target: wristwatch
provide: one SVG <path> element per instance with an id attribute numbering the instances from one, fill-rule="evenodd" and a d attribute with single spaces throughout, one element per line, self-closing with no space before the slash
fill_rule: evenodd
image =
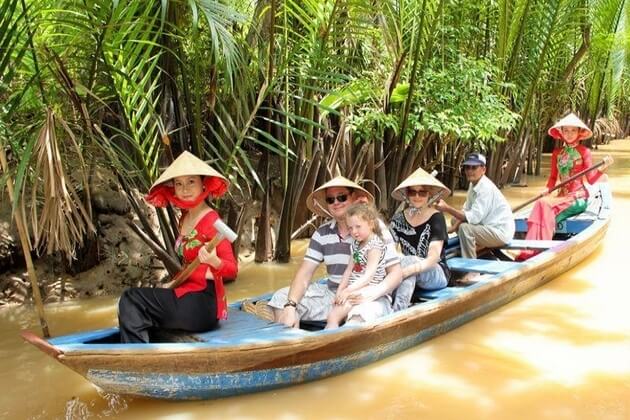
<path id="1" fill-rule="evenodd" d="M 293 307 L 297 309 L 297 303 L 291 299 L 289 297 L 287 301 L 284 305 L 284 309 L 285 308 L 289 306 Z"/>

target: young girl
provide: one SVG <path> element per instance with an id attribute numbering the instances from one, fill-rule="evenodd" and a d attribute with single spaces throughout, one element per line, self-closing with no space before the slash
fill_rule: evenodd
<path id="1" fill-rule="evenodd" d="M 612 157 L 606 155 L 604 165 L 569 183 L 559 189 L 556 196 L 549 195 L 537 200 L 529 216 L 526 240 L 552 240 L 557 223 L 582 212 L 587 208 L 588 191 L 585 186 L 585 179 L 590 185 L 599 180 L 606 180 L 604 173 L 606 169 L 613 161 Z M 579 142 L 592 137 L 592 131 L 574 114 L 572 113 L 563 118 L 548 130 L 548 134 L 555 139 L 561 140 L 562 144 L 554 149 L 551 158 L 551 172 L 544 193 L 548 194 L 556 185 L 558 181 L 562 182 L 574 175 L 592 166 L 592 159 L 590 150 Z M 536 254 L 536 251 L 526 250 L 520 253 L 516 260 L 524 260 Z"/>
<path id="2" fill-rule="evenodd" d="M 353 240 L 351 246 L 351 259 L 343 275 L 335 297 L 335 304 L 328 317 L 326 328 L 335 328 L 339 326 L 340 322 L 347 318 L 347 324 L 371 321 L 381 316 L 391 312 L 391 298 L 389 294 L 381 296 L 374 301 L 353 306 L 348 301 L 348 297 L 362 288 L 382 282 L 386 274 L 384 257 L 385 253 L 385 246 L 380 228 L 377 210 L 372 206 L 360 203 L 349 207 L 346 214 L 347 225 Z"/>
<path id="3" fill-rule="evenodd" d="M 174 288 L 158 288 L 136 287 L 125 290 L 120 299 L 118 312 L 121 343 L 149 343 L 151 329 L 175 329 L 193 332 L 207 331 L 217 327 L 219 319 L 227 319 L 227 307 L 222 278 L 235 277 L 237 273 L 237 264 L 230 242 L 222 239 L 213 251 L 209 252 L 203 246 L 217 234 L 213 224 L 219 217 L 217 212 L 207 204 L 206 198 L 220 198 L 228 189 L 228 180 L 200 159 L 188 152 L 183 152 L 164 172 L 152 186 L 146 198 L 148 202 L 157 207 L 164 207 L 170 204 L 181 209 L 182 215 L 179 225 L 179 235 L 176 245 L 176 250 L 183 263 L 189 264 L 198 256 L 202 264 L 183 282 Z"/>

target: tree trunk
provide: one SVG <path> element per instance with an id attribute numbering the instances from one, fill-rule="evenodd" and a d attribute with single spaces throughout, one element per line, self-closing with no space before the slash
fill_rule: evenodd
<path id="1" fill-rule="evenodd" d="M 263 149 L 258 172 L 265 184 L 261 199 L 261 210 L 256 222 L 257 227 L 255 251 L 255 262 L 259 263 L 268 261 L 272 255 L 270 220 L 270 199 L 271 181 L 269 175 L 269 152 L 265 149 Z"/>

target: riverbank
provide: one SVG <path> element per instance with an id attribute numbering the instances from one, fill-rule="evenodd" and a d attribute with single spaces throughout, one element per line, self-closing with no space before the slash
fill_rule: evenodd
<path id="1" fill-rule="evenodd" d="M 151 287 L 167 281 L 168 275 L 161 262 L 150 249 L 132 230 L 127 223 L 133 216 L 126 198 L 110 175 L 98 172 L 94 175 L 92 203 L 97 231 L 97 235 L 94 246 L 98 257 L 98 264 L 91 268 L 74 274 L 68 268 L 68 262 L 63 260 L 61 256 L 39 256 L 33 253 L 34 264 L 44 303 L 56 303 L 96 297 L 119 296 L 123 290 L 129 287 Z M 0 204 L 0 307 L 20 305 L 32 302 L 31 283 L 29 279 L 15 226 L 11 224 L 11 208 L 8 200 L 3 200 Z M 245 231 L 241 236 L 239 255 L 239 264 L 247 264 L 253 260 L 254 251 L 251 245 L 251 234 L 246 226 Z"/>
<path id="2" fill-rule="evenodd" d="M 63 302 L 96 297 L 119 296 L 123 290 L 129 287 L 149 287 L 161 284 L 168 279 L 168 274 L 146 244 L 128 228 L 129 209 L 123 194 L 115 189 L 115 183 L 102 174 L 94 200 L 94 208 L 97 213 L 99 264 L 89 270 L 73 275 L 64 270 L 64 262 L 57 258 L 45 257 L 34 260 L 42 295 L 45 303 Z M 31 297 L 31 285 L 23 263 L 0 274 L 0 307 L 30 303 Z M 251 245 L 251 232 L 246 228 L 238 255 L 239 264 L 241 268 L 253 263 L 254 251 Z M 528 189 L 516 186 L 504 188 L 503 193 L 517 204 L 531 197 Z M 609 151 L 625 150 L 628 140 L 616 140 L 593 151 L 595 156 L 600 156 Z M 449 201 L 459 205 L 463 203 L 465 191 L 456 191 Z M 9 220 L 9 208 L 6 202 L 0 209 L 0 220 Z M 11 236 L 7 221 L 0 225 L 0 237 Z M 528 186 L 542 185 L 543 179 L 532 178 Z M 23 260 L 23 256 L 16 253 L 16 257 Z M 545 156 L 545 165 L 550 164 Z M 527 183 L 527 179 L 523 179 L 522 183 Z M 302 256 L 293 252 L 292 255 Z"/>

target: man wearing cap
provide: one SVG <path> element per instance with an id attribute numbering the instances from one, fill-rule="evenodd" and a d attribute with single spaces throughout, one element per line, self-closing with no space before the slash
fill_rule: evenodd
<path id="1" fill-rule="evenodd" d="M 513 239 L 515 228 L 512 212 L 508 202 L 493 182 L 485 176 L 486 168 L 486 159 L 484 155 L 479 153 L 470 153 L 462 165 L 469 184 L 466 201 L 462 210 L 457 210 L 442 200 L 435 206 L 440 210 L 448 213 L 456 219 L 456 225 L 460 243 L 462 256 L 466 258 L 477 258 L 477 248 L 491 248 L 503 246 Z"/>
<path id="2" fill-rule="evenodd" d="M 275 320 L 291 327 L 299 327 L 300 320 L 311 321 L 325 321 L 333 304 L 337 288 L 350 259 L 350 246 L 352 239 L 346 223 L 346 211 L 354 203 L 359 201 L 373 203 L 374 199 L 370 193 L 355 183 L 339 175 L 316 190 L 307 197 L 307 207 L 316 214 L 331 219 L 320 226 L 312 236 L 303 261 L 290 285 L 275 292 L 268 304 L 273 310 Z M 386 245 L 385 262 L 387 276 L 383 282 L 364 288 L 349 298 L 349 302 L 354 305 L 372 301 L 390 292 L 399 285 L 402 279 L 402 273 L 392 237 L 385 225 L 381 221 L 381 226 Z M 310 281 L 321 262 L 325 264 L 328 276 L 326 283 Z"/>

